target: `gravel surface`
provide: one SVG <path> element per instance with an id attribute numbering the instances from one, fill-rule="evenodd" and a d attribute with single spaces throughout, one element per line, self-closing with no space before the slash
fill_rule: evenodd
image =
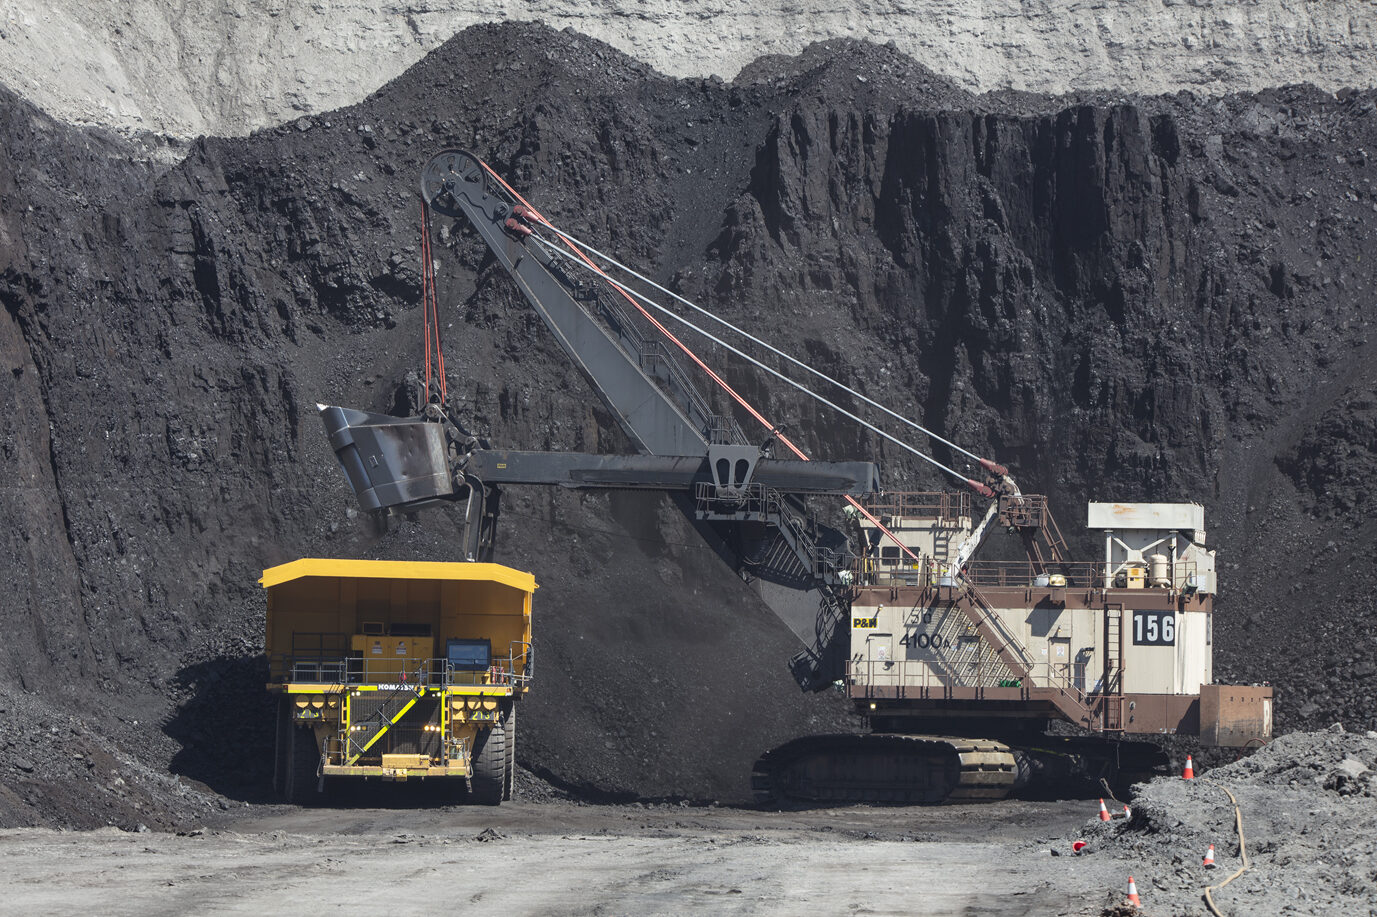
<path id="1" fill-rule="evenodd" d="M 655 803 L 604 805 L 560 797 L 522 774 L 519 799 L 498 809 L 432 805 L 403 785 L 334 807 L 255 806 L 214 813 L 175 832 L 150 831 L 144 824 L 76 833 L 37 829 L 0 829 L 0 850 L 7 867 L 7 905 L 22 913 L 208 913 L 317 912 L 331 901 L 348 910 L 377 903 L 402 914 L 428 911 L 436 897 L 527 913 L 903 913 L 912 915 L 1111 917 L 1139 914 L 1204 915 L 1203 889 L 1220 883 L 1240 865 L 1229 789 L 1239 801 L 1251 869 L 1213 896 L 1224 915 L 1370 915 L 1377 908 L 1370 890 L 1377 865 L 1373 797 L 1377 792 L 1377 734 L 1357 735 L 1336 729 L 1287 735 L 1252 757 L 1198 775 L 1195 780 L 1161 779 L 1137 788 L 1130 817 L 1098 821 L 1094 801 L 1006 802 L 925 808 L 857 807 L 779 812 Z M 1129 875 L 1143 900 L 1141 912 L 1123 907 Z M 1208 871 L 1199 862 L 1213 842 L 1217 866 Z"/>
<path id="2" fill-rule="evenodd" d="M 1066 837 L 1084 838 L 1089 845 L 1083 856 L 1118 861 L 1129 874 L 1134 872 L 1148 913 L 1199 915 L 1209 913 L 1201 896 L 1204 888 L 1221 882 L 1242 867 L 1234 807 L 1225 789 L 1237 798 L 1250 869 L 1212 896 L 1215 903 L 1225 914 L 1377 915 L 1377 732 L 1347 733 L 1338 725 L 1325 732 L 1286 734 L 1248 758 L 1197 775 L 1196 779 L 1162 778 L 1137 788 L 1130 821 L 1090 822 L 1084 831 Z M 1214 845 L 1216 867 L 1207 870 L 1201 863 L 1210 844 Z"/>
<path id="3" fill-rule="evenodd" d="M 1232 915 L 1371 915 L 1377 907 L 1370 890 L 1377 865 L 1373 797 L 1377 792 L 1377 734 L 1357 735 L 1335 730 L 1287 735 L 1250 758 L 1201 774 L 1194 780 L 1160 779 L 1138 788 L 1131 818 L 1099 822 L 1093 801 L 1019 802 L 920 808 L 864 806 L 784 812 L 652 803 L 609 805 L 531 795 L 528 776 L 519 799 L 498 809 L 421 805 L 407 792 L 386 793 L 359 804 L 304 809 L 280 804 L 239 809 L 174 833 L 149 831 L 142 825 L 77 833 L 37 829 L 0 829 L 0 853 L 7 865 L 7 905 L 22 913 L 224 913 L 300 912 L 382 906 L 395 913 L 428 913 L 436 899 L 530 914 L 664 913 L 901 913 L 927 917 L 1204 915 L 1203 889 L 1219 884 L 1239 866 L 1233 811 L 1224 787 L 1239 799 L 1251 869 L 1213 896 L 1222 913 Z M 1125 908 L 1128 876 L 1134 877 L 1144 909 Z M 1209 871 L 1199 863 L 1208 844 L 1214 843 L 1217 867 Z"/>
<path id="4" fill-rule="evenodd" d="M 1083 913 L 1097 877 L 1079 874 L 1083 862 L 1028 855 L 1030 838 L 1076 821 L 1074 808 L 1063 803 L 923 809 L 833 809 L 804 813 L 770 813 L 678 806 L 601 806 L 521 802 L 494 811 L 475 809 L 304 811 L 286 808 L 220 829 L 193 828 L 179 835 L 101 830 L 78 834 L 32 829 L 0 831 L 0 854 L 6 859 L 8 903 L 25 913 L 205 913 L 228 914 L 351 912 L 376 909 L 402 914 L 431 913 L 439 900 L 452 907 L 526 914 L 792 914 L 900 913 L 926 917 L 1004 917 Z"/>

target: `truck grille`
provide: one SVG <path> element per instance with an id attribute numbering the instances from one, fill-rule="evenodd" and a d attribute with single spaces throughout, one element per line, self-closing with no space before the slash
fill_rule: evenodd
<path id="1" fill-rule="evenodd" d="M 375 759 L 384 754 L 423 754 L 435 757 L 441 755 L 440 698 L 434 694 L 417 700 L 414 706 L 410 709 L 373 744 L 365 755 L 366 759 Z M 381 709 L 385 714 L 386 694 L 380 697 L 369 691 L 351 700 L 352 721 L 356 723 L 368 723 Z M 428 730 L 427 725 L 434 727 Z"/>

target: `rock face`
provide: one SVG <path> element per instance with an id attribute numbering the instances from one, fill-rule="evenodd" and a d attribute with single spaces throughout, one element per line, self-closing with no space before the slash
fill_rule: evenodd
<path id="1" fill-rule="evenodd" d="M 311 407 L 315 400 L 404 412 L 420 353 L 419 166 L 444 145 L 474 148 L 555 222 L 949 437 L 1011 464 L 1026 490 L 1049 493 L 1065 531 L 1080 530 L 1086 499 L 1200 500 L 1220 549 L 1222 593 L 1214 634 L 1218 674 L 1278 686 L 1278 722 L 1370 725 L 1377 694 L 1373 673 L 1372 407 L 1377 378 L 1371 323 L 1377 94 L 1292 88 L 1224 99 L 971 96 L 892 49 L 839 41 L 749 67 L 735 83 L 670 79 L 598 42 L 540 26 L 470 29 L 362 104 L 240 138 L 197 141 L 177 166 L 154 167 L 131 141 L 59 124 L 12 94 L 0 98 L 0 347 L 1 443 L 12 485 L 0 489 L 5 528 L 0 692 L 51 706 L 64 730 L 107 735 L 148 762 L 240 798 L 263 798 L 270 761 L 271 721 L 262 706 L 260 569 L 302 555 L 453 559 L 459 518 L 439 511 L 382 530 L 358 516 Z M 509 490 L 498 559 L 536 573 L 539 682 L 523 712 L 519 760 L 560 784 L 612 796 L 742 799 L 750 759 L 784 737 L 846 725 L 834 697 L 799 697 L 784 669 L 793 641 L 660 498 Z M 465 423 L 510 448 L 616 450 L 623 446 L 611 420 L 470 233 L 446 227 L 438 240 L 451 388 Z M 891 489 L 941 485 L 910 461 L 729 362 L 726 376 L 817 458 L 877 457 Z M 57 784 L 22 741 L 0 742 L 0 779 L 25 821 L 56 784 L 80 799 L 60 818 L 74 824 L 104 821 L 106 783 Z M 511 48 L 542 48 L 513 69 Z"/>
<path id="2" fill-rule="evenodd" d="M 672 76 L 732 76 L 761 54 L 796 54 L 811 42 L 842 38 L 888 43 L 970 90 L 1012 89 L 1058 93 L 1100 88 L 1139 93 L 1162 93 L 1185 89 L 1214 94 L 1308 81 L 1326 89 L 1370 85 L 1377 62 L 1377 19 L 1368 0 L 1311 3 L 1154 0 L 1150 2 L 897 0 L 849 4 L 723 0 L 708 3 L 542 0 L 420 0 L 397 6 L 357 0 L 326 4 L 281 3 L 264 0 L 137 0 L 115 4 L 89 0 L 10 0 L 0 25 L 0 81 L 63 120 L 191 136 L 247 133 L 255 128 L 359 101 L 457 32 L 472 24 L 510 20 L 537 21 L 596 37 Z M 510 60 L 525 67 L 545 49 L 513 45 Z"/>

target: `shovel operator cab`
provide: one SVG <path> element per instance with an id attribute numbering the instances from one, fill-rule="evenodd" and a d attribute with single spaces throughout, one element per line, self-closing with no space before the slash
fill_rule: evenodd
<path id="1" fill-rule="evenodd" d="M 274 776 L 275 788 L 297 803 L 324 789 L 326 779 L 373 778 L 398 781 L 428 777 L 464 782 L 475 801 L 494 805 L 511 796 L 516 729 L 515 703 L 527 692 L 531 676 L 531 601 L 536 585 L 531 574 L 497 564 L 302 559 L 266 570 L 259 583 L 268 590 L 265 645 L 270 665 L 269 692 L 279 695 Z"/>

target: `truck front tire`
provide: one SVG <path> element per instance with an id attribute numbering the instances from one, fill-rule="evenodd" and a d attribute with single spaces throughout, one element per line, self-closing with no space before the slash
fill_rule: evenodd
<path id="1" fill-rule="evenodd" d="M 485 805 L 499 805 L 504 796 L 507 755 L 504 724 L 497 720 L 490 730 L 480 731 L 475 738 L 475 746 L 472 758 L 472 773 L 470 777 L 471 794 L 474 802 Z"/>
<path id="2" fill-rule="evenodd" d="M 313 728 L 293 725 L 288 726 L 290 739 L 288 743 L 284 793 L 287 801 L 299 805 L 305 804 L 315 798 L 319 785 L 319 774 L 320 756 Z"/>
<path id="3" fill-rule="evenodd" d="M 275 735 L 273 786 L 274 794 L 285 795 L 286 777 L 290 764 L 288 757 L 290 745 L 290 731 L 292 727 L 290 716 L 290 705 L 287 697 L 280 697 L 278 702 Z"/>
<path id="4" fill-rule="evenodd" d="M 512 799 L 514 794 L 515 765 L 516 733 L 516 711 L 514 706 L 509 712 L 505 720 L 504 732 L 505 744 L 505 772 L 504 779 L 503 800 L 508 801 Z"/>

